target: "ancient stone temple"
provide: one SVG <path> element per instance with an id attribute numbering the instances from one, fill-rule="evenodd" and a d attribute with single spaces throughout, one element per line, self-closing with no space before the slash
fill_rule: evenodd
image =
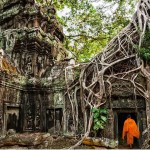
<path id="1" fill-rule="evenodd" d="M 114 80 L 112 84 L 112 89 L 111 98 L 110 100 L 108 96 L 106 103 L 100 108 L 104 108 L 108 110 L 108 119 L 105 128 L 102 130 L 96 131 L 98 132 L 94 135 L 92 134 L 93 130 L 93 126 L 91 127 L 91 131 L 90 136 L 95 136 L 100 138 L 104 137 L 102 138 L 112 139 L 119 143 L 117 144 L 123 146 L 124 144 L 122 138 L 123 125 L 129 113 L 131 115 L 132 119 L 134 119 L 138 126 L 140 131 L 140 137 L 139 139 L 135 139 L 135 143 L 133 144 L 137 146 L 136 148 L 140 148 L 144 145 L 148 138 L 148 121 L 147 110 L 149 106 L 146 99 L 140 96 L 142 95 L 139 94 L 135 95 L 134 90 L 133 84 L 127 81 L 116 80 L 118 79 Z M 76 120 L 74 121 L 72 117 L 68 118 L 67 122 L 69 126 L 69 123 L 74 124 L 74 122 L 78 123 L 78 126 L 76 123 L 78 133 L 84 133 L 84 112 L 87 111 L 87 121 L 88 123 L 89 115 L 91 110 L 88 106 L 88 104 L 84 110 L 83 108 L 82 99 L 78 97 L 80 94 L 79 86 L 76 86 L 74 92 L 78 98 L 77 99 L 73 98 L 73 102 L 78 104 L 78 110 L 75 109 L 74 113 L 79 117 L 77 121 Z M 147 87 L 147 83 L 144 77 L 139 73 L 139 75 L 137 79 L 136 80 L 137 83 L 142 83 L 140 84 L 144 86 L 142 87 Z M 66 101 L 67 111 L 68 109 L 67 114 L 68 116 L 72 116 L 72 113 L 69 106 L 71 105 L 68 98 L 68 101 Z M 72 128 L 68 127 L 69 131 L 70 130 Z M 120 64 L 119 68 L 121 68 L 121 65 L 124 65 Z M 149 144 L 145 146 L 149 147 Z M 105 92 L 108 93 L 109 91 Z"/>
<path id="2" fill-rule="evenodd" d="M 122 133 L 124 123 L 129 113 L 138 125 L 140 132 L 140 138 L 135 140 L 135 148 L 150 148 L 150 81 L 149 83 L 150 77 L 149 60 L 143 59 L 140 51 L 143 47 L 149 51 L 149 37 L 146 43 L 142 42 L 147 38 L 146 33 L 149 34 L 150 26 L 149 27 L 150 13 L 149 14 L 150 6 L 150 0 L 141 0 L 133 17 L 129 24 L 115 37 L 111 40 L 109 44 L 105 47 L 103 51 L 98 54 L 88 63 L 82 68 L 80 76 L 79 81 L 74 81 L 70 87 L 70 93 L 73 94 L 68 96 L 67 106 L 71 105 L 73 109 L 69 113 L 69 106 L 67 112 L 69 116 L 73 116 L 67 121 L 72 123 L 76 131 L 84 133 L 89 136 L 93 136 L 92 133 L 94 129 L 98 138 L 102 137 L 103 138 L 116 140 L 119 146 L 123 146 Z M 101 117 L 99 112 L 103 109 L 108 111 L 107 118 Z M 94 114 L 93 109 L 97 110 L 98 113 Z M 90 138 L 89 143 L 94 143 Z M 105 123 L 105 127 L 101 126 Z M 95 129 L 92 127 L 95 125 Z M 93 121 L 95 118 L 95 122 Z"/>
<path id="3" fill-rule="evenodd" d="M 14 129 L 18 132 L 32 131 L 32 132 L 53 130 L 53 132 L 62 130 L 63 126 L 62 127 L 63 100 L 64 87 L 65 82 L 64 77 L 64 68 L 69 64 L 66 60 L 68 54 L 67 53 L 63 46 L 64 36 L 61 25 L 59 23 L 56 18 L 56 12 L 55 8 L 51 6 L 47 7 L 42 7 L 33 0 L 2 0 L 0 3 L 0 133 L 5 133 L 9 129 Z"/>
<path id="4" fill-rule="evenodd" d="M 134 90 L 134 88 L 130 82 L 124 81 L 124 82 L 117 80 L 112 85 L 112 92 L 111 105 L 108 101 L 104 107 L 108 108 L 109 110 L 109 119 L 103 134 L 104 134 L 105 137 L 107 137 L 115 139 L 118 141 L 119 145 L 123 145 L 122 134 L 124 121 L 126 120 L 128 114 L 132 115 L 131 116 L 135 121 L 137 123 L 141 134 L 139 140 L 135 139 L 135 145 L 139 147 L 136 148 L 142 147 L 143 144 L 145 139 L 147 138 L 145 134 L 144 133 L 147 129 L 147 124 L 146 105 L 146 101 L 144 98 L 137 94 L 135 99 Z M 141 76 L 139 76 L 137 81 L 136 82 L 142 83 L 143 86 L 147 86 L 146 85 L 145 79 Z"/>
<path id="5" fill-rule="evenodd" d="M 13 129 L 19 132 L 35 132 L 72 133 L 72 135 L 83 135 L 87 132 L 91 137 L 93 126 L 92 122 L 91 129 L 89 126 L 92 117 L 92 108 L 104 108 L 108 110 L 107 121 L 104 128 L 96 132 L 96 136 L 99 138 L 112 139 L 118 141 L 119 145 L 123 143 L 121 137 L 124 120 L 129 113 L 138 125 L 141 134 L 139 139 L 135 141 L 138 149 L 142 147 L 149 148 L 150 132 L 150 104 L 149 100 L 150 94 L 150 84 L 142 70 L 141 60 L 137 53 L 135 46 L 139 44 L 140 35 L 137 24 L 142 21 L 145 16 L 140 18 L 135 14 L 134 19 L 121 33 L 111 41 L 103 52 L 99 54 L 83 67 L 80 63 L 81 68 L 77 68 L 77 75 L 74 74 L 72 67 L 75 63 L 69 62 L 67 50 L 63 46 L 64 36 L 62 28 L 56 17 L 56 9 L 52 6 L 47 7 L 42 6 L 34 0 L 1 0 L 0 5 L 0 135 L 6 133 L 9 129 Z M 143 3 L 139 9 L 145 9 Z M 80 78 L 79 78 L 79 71 L 81 71 Z M 148 68 L 143 68 L 149 72 Z M 141 19 L 140 22 L 136 20 Z"/>

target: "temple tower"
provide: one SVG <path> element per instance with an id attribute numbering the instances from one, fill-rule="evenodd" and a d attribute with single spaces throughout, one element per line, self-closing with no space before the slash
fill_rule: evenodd
<path id="1" fill-rule="evenodd" d="M 0 4 L 0 47 L 3 51 L 6 58 L 6 62 L 16 69 L 17 75 L 14 77 L 13 75 L 13 84 L 11 78 L 7 79 L 5 75 L 1 78 L 0 83 L 1 96 L 0 99 L 1 102 L 0 107 L 0 132 L 5 131 L 12 128 L 19 131 L 48 131 L 52 127 L 61 124 L 63 97 L 62 97 L 64 89 L 64 75 L 63 71 L 68 62 L 66 60 L 68 54 L 66 50 L 63 46 L 64 36 L 62 28 L 58 21 L 56 17 L 56 9 L 52 6 L 45 7 L 41 5 L 34 0 L 3 0 Z M 0 73 L 1 77 L 3 74 L 3 70 L 8 70 L 12 67 L 7 68 L 7 64 L 5 67 L 1 68 L 2 72 Z M 51 121 L 50 119 L 55 115 L 55 116 Z M 51 122 L 51 125 L 48 123 Z M 59 87 L 56 85 L 60 85 Z"/>

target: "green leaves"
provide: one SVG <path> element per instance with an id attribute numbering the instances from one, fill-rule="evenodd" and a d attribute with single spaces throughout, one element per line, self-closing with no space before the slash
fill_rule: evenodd
<path id="1" fill-rule="evenodd" d="M 108 113 L 107 109 L 99 109 L 100 114 L 107 114 Z"/>
<path id="2" fill-rule="evenodd" d="M 94 113 L 94 117 L 95 119 L 99 117 L 99 113 L 97 112 L 98 113 Z"/>
<path id="3" fill-rule="evenodd" d="M 93 0 L 42 0 L 36 0 L 43 5 L 44 5 L 48 7 L 53 4 L 56 8 L 57 12 L 59 11 L 61 15 L 58 16 L 59 22 L 63 25 L 64 29 L 64 32 L 66 36 L 64 46 L 75 55 L 77 61 L 80 62 L 86 62 L 88 61 L 97 54 L 101 52 L 102 50 L 110 40 L 111 39 L 123 28 L 128 24 L 131 17 L 131 14 L 133 14 L 135 5 L 137 0 L 103 0 L 101 1 Z"/>
<path id="4" fill-rule="evenodd" d="M 90 111 L 92 111 L 94 115 L 93 116 L 94 125 L 93 128 L 95 130 L 104 129 L 105 125 L 107 121 L 107 116 L 108 112 L 106 108 L 94 108 Z"/>
<path id="5" fill-rule="evenodd" d="M 140 57 L 145 61 L 145 63 L 149 65 L 150 63 L 150 40 L 149 42 L 150 36 L 150 29 L 149 29 L 147 30 L 146 30 L 144 39 L 143 40 L 141 47 L 139 50 Z"/>
<path id="6" fill-rule="evenodd" d="M 92 108 L 92 112 L 94 113 L 99 111 L 100 110 L 96 108 Z"/>
<path id="7" fill-rule="evenodd" d="M 108 119 L 104 116 L 100 116 L 100 117 L 105 123 L 107 120 Z"/>

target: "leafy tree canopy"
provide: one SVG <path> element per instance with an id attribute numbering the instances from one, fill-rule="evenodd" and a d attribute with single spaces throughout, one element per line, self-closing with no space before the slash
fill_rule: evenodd
<path id="1" fill-rule="evenodd" d="M 137 0 L 82 0 L 36 0 L 39 2 L 43 5 L 54 5 L 59 12 L 59 17 L 58 17 L 60 21 L 64 28 L 65 36 L 66 34 L 66 39 L 64 44 L 67 49 L 72 52 L 75 57 L 76 57 L 77 61 L 84 62 L 89 61 L 92 57 L 98 53 L 105 47 L 109 40 L 113 37 L 123 28 L 128 24 L 131 17 L 134 11 L 135 5 L 137 2 Z M 61 11 L 62 14 L 60 14 Z"/>

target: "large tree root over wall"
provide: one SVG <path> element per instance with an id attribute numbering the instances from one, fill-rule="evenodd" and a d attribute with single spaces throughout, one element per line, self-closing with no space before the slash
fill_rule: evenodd
<path id="1" fill-rule="evenodd" d="M 79 78 L 80 86 L 80 92 L 82 109 L 84 116 L 84 120 L 85 136 L 88 136 L 90 132 L 93 119 L 92 113 L 88 116 L 85 108 L 88 106 L 90 109 L 94 108 L 98 108 L 104 104 L 109 97 L 111 102 L 112 83 L 117 80 L 130 82 L 132 85 L 134 90 L 135 100 L 137 94 L 145 98 L 148 105 L 149 103 L 149 95 L 146 87 L 145 87 L 136 80 L 139 74 L 140 74 L 148 80 L 150 79 L 150 73 L 145 69 L 141 59 L 139 56 L 138 50 L 141 46 L 146 30 L 150 29 L 150 0 L 140 0 L 137 10 L 132 19 L 129 25 L 126 27 L 113 39 L 110 42 L 103 51 L 103 52 L 99 54 L 89 62 L 82 71 Z M 73 117 L 75 122 L 78 120 L 76 109 L 72 110 Z M 69 94 L 69 98 L 72 105 L 75 105 L 75 96 L 71 96 Z M 147 120 L 149 125 L 150 120 L 149 118 L 150 114 L 149 109 L 149 105 L 147 106 L 147 116 L 148 116 Z M 76 129 L 78 124 L 74 123 Z M 73 108 L 76 106 L 71 106 Z M 82 142 L 80 141 L 78 144 Z M 69 89 L 68 92 L 69 93 Z"/>

